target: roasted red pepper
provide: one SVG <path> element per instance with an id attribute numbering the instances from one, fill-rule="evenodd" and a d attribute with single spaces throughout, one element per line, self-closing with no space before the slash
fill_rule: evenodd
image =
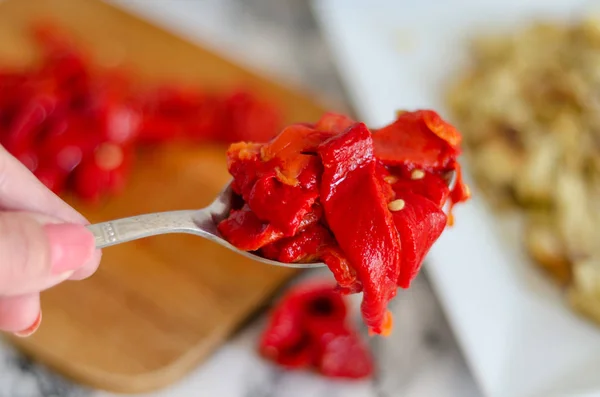
<path id="1" fill-rule="evenodd" d="M 400 274 L 397 283 L 402 288 L 408 288 L 411 282 L 417 275 L 425 256 L 443 231 L 447 223 L 447 217 L 440 207 L 426 197 L 407 191 L 403 191 L 396 196 L 404 203 L 402 210 L 392 212 L 395 225 L 399 233 L 402 246 L 402 265 Z"/>
<path id="2" fill-rule="evenodd" d="M 318 150 L 324 166 L 321 189 L 321 201 L 325 209 L 325 217 L 340 247 L 352 265 L 362 283 L 363 291 L 363 303 L 361 309 L 366 324 L 376 333 L 386 333 L 390 331 L 382 328 L 387 310 L 387 302 L 396 295 L 396 286 L 400 273 L 401 257 L 400 238 L 394 224 L 392 213 L 388 210 L 386 198 L 375 174 L 375 161 L 371 133 L 363 123 L 355 123 L 343 133 L 323 143 Z"/>
<path id="3" fill-rule="evenodd" d="M 401 169 L 392 167 L 394 174 L 390 174 L 386 179 L 396 195 L 400 195 L 405 192 L 410 192 L 427 198 L 437 205 L 438 207 L 442 207 L 451 194 L 447 183 L 439 173 L 428 171 L 416 168 L 411 170 Z"/>
<path id="4" fill-rule="evenodd" d="M 138 90 L 138 85 L 131 75 L 117 69 L 101 69 L 92 65 L 88 56 L 75 46 L 64 32 L 49 24 L 41 24 L 33 26 L 33 33 L 41 51 L 41 64 L 26 70 L 0 72 L 0 144 L 28 167 L 40 180 L 58 194 L 67 190 L 90 202 L 96 202 L 105 197 L 117 194 L 124 186 L 136 147 L 140 145 L 158 144 L 174 140 L 187 140 L 195 143 L 210 141 L 231 143 L 240 140 L 266 141 L 278 133 L 281 116 L 277 107 L 247 91 L 205 92 L 201 89 L 172 86 Z M 281 221 L 281 229 L 296 231 Z M 302 218 L 301 214 L 290 214 L 298 219 Z"/>
<path id="5" fill-rule="evenodd" d="M 271 244 L 262 247 L 261 251 L 264 257 L 286 263 L 303 262 L 311 262 L 321 257 L 323 250 L 327 247 L 335 245 L 335 241 L 330 233 L 326 228 L 319 224 L 315 224 L 292 237 L 281 239 Z"/>
<path id="6" fill-rule="evenodd" d="M 305 189 L 299 186 L 295 187 L 284 184 L 277 180 L 276 176 L 263 176 L 256 181 L 248 197 L 248 204 L 251 210 L 262 220 L 269 223 L 274 227 L 283 232 L 285 236 L 292 236 L 297 232 L 304 217 L 311 209 L 312 206 L 319 195 L 316 187 L 309 189 Z"/>
<path id="7" fill-rule="evenodd" d="M 234 178 L 233 189 L 248 205 L 247 209 L 260 221 L 260 230 L 256 225 L 240 226 L 232 233 L 231 225 L 239 216 L 237 210 L 218 227 L 224 237 L 241 249 L 259 250 L 266 257 L 285 262 L 325 262 L 333 273 L 341 293 L 363 292 L 362 315 L 371 332 L 385 335 L 390 332 L 393 320 L 386 304 L 396 295 L 397 287 L 408 288 L 420 269 L 423 259 L 450 221 L 442 209 L 448 201 L 451 205 L 468 200 L 469 190 L 463 182 L 457 158 L 460 153 L 460 133 L 433 111 L 400 112 L 394 123 L 372 132 L 362 123 L 358 123 L 345 116 L 328 113 L 314 124 L 306 123 L 290 125 L 268 143 L 236 143 L 228 150 L 228 168 Z M 264 241 L 257 230 L 264 231 L 268 226 L 281 232 Z M 446 178 L 449 171 L 457 172 L 456 186 L 450 191 Z M 311 214 L 314 223 L 305 229 L 299 223 Z"/>
<path id="8" fill-rule="evenodd" d="M 435 169 L 446 168 L 451 161 L 460 153 L 457 147 L 449 143 L 446 139 L 450 139 L 453 143 L 460 140 L 454 136 L 457 132 L 450 124 L 446 123 L 430 111 L 426 110 L 411 112 L 401 112 L 395 122 L 374 132 L 373 137 L 375 156 L 386 165 L 409 165 L 423 169 Z M 430 129 L 430 124 L 436 128 L 436 133 Z"/>
<path id="9" fill-rule="evenodd" d="M 306 282 L 289 290 L 277 304 L 272 313 L 268 324 L 261 337 L 259 349 L 263 356 L 287 368 L 314 368 L 326 377 L 359 379 L 369 377 L 373 370 L 373 360 L 366 346 L 348 323 L 346 317 L 348 310 L 342 297 L 330 283 L 316 282 Z"/>
<path id="10" fill-rule="evenodd" d="M 112 143 L 102 143 L 94 152 L 92 156 L 88 157 L 78 166 L 73 175 L 75 193 L 81 197 L 94 203 L 107 195 L 116 194 L 123 190 L 129 173 L 132 161 L 132 152 L 127 150 L 122 147 Z"/>
<path id="11" fill-rule="evenodd" d="M 255 251 L 266 245 L 283 237 L 283 233 L 271 225 L 261 221 L 250 209 L 247 205 L 239 210 L 233 210 L 228 218 L 219 224 L 219 230 L 221 234 L 225 236 L 229 242 L 240 249 L 248 251 Z"/>

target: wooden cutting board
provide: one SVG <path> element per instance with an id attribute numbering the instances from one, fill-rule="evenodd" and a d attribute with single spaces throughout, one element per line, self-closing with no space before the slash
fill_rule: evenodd
<path id="1" fill-rule="evenodd" d="M 171 235 L 151 238 L 105 249 L 101 269 L 87 281 L 66 283 L 42 294 L 43 324 L 31 339 L 9 339 L 26 353 L 63 374 L 90 386 L 117 392 L 144 392 L 163 387 L 179 379 L 203 360 L 216 348 L 249 316 L 257 311 L 279 287 L 295 273 L 286 269 L 266 266 L 240 257 L 217 245 L 189 235 Z M 40 16 L 51 17 L 69 30 L 98 57 L 107 62 L 123 57 L 145 80 L 168 80 L 224 89 L 242 84 L 279 103 L 286 111 L 286 122 L 316 120 L 325 109 L 309 97 L 261 77 L 214 54 L 171 35 L 127 13 L 96 0 L 8 0 L 0 4 L 0 61 L 24 65 L 35 58 L 34 48 L 25 33 L 29 23 Z M 206 146 L 202 147 L 168 147 L 141 154 L 126 192 L 99 208 L 88 208 L 74 201 L 70 201 L 93 222 L 156 211 L 199 208 L 209 203 L 229 179 L 224 156 L 225 146 Z"/>

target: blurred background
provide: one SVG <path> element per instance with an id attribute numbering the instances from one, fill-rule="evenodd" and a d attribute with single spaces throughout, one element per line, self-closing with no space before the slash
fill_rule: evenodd
<path id="1" fill-rule="evenodd" d="M 65 155 L 65 143 L 49 145 L 63 154 L 27 151 L 4 133 L 2 142 L 44 182 L 96 221 L 137 213 L 182 208 L 209 200 L 227 180 L 222 152 L 227 142 L 268 138 L 248 127 L 257 124 L 272 137 L 282 123 L 316 118 L 327 109 L 346 112 L 376 127 L 391 120 L 396 109 L 434 108 L 463 132 L 466 176 L 474 192 L 473 204 L 457 211 L 457 224 L 427 258 L 424 272 L 390 304 L 396 321 L 390 338 L 368 337 L 359 315 L 360 296 L 349 299 L 352 321 L 373 356 L 376 368 L 369 380 L 332 380 L 308 370 L 286 370 L 260 358 L 256 349 L 271 303 L 291 284 L 310 278 L 331 278 L 328 271 L 285 272 L 242 261 L 188 237 L 167 237 L 108 254 L 100 274 L 76 286 L 67 286 L 43 297 L 45 324 L 31 341 L 8 339 L 0 343 L 0 397 L 111 396 L 127 391 L 149 396 L 395 396 L 518 397 L 600 395 L 597 371 L 600 354 L 600 271 L 597 231 L 600 188 L 600 25 L 594 18 L 597 1 L 460 1 L 444 3 L 379 1 L 205 0 L 53 0 L 48 2 L 5 0 L 0 1 L 0 111 L 19 113 L 21 103 L 38 105 L 39 96 L 30 97 L 30 87 L 54 87 L 58 97 L 79 103 L 68 116 L 67 139 L 76 141 L 82 124 L 99 137 L 89 164 L 80 150 L 78 159 Z M 30 23 L 42 17 L 63 30 L 75 45 L 44 25 L 36 30 L 37 48 L 27 36 Z M 127 71 L 87 80 L 97 65 Z M 47 130 L 61 124 L 44 115 Z M 170 146 L 174 134 L 187 147 Z M 79 96 L 99 99 L 81 106 Z M 204 271 L 188 258 L 202 258 Z M 152 195 L 158 187 L 167 192 L 164 197 Z M 131 144 L 143 146 L 138 157 Z"/>

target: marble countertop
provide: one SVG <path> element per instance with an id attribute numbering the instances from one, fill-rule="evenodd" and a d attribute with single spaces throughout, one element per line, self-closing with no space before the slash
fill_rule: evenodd
<path id="1" fill-rule="evenodd" d="M 256 339 L 265 321 L 264 315 L 257 318 L 236 335 L 206 362 L 182 380 L 168 388 L 148 395 L 155 397 L 174 397 L 195 395 L 229 397 L 337 397 L 383 397 L 392 396 L 415 397 L 480 397 L 481 393 L 468 370 L 438 303 L 426 279 L 426 274 L 421 274 L 411 289 L 400 294 L 391 307 L 395 317 L 395 330 L 389 339 L 369 338 L 379 369 L 375 378 L 367 382 L 348 382 L 332 381 L 305 372 L 284 372 L 259 358 L 255 353 Z M 344 101 L 345 97 L 327 48 L 320 36 L 306 2 L 290 0 L 111 0 L 190 40 L 202 42 L 232 58 L 321 95 L 334 101 Z M 112 394 L 79 386 L 30 361 L 0 342 L 0 397 L 108 397 Z M 306 272 L 302 277 L 330 277 L 326 270 Z"/>

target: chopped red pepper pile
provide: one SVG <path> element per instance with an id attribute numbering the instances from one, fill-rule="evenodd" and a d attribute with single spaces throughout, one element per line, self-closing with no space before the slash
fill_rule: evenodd
<path id="1" fill-rule="evenodd" d="M 469 190 L 462 180 L 458 161 L 461 137 L 458 131 L 432 110 L 421 110 L 413 112 L 401 112 L 393 123 L 380 129 L 370 131 L 365 125 L 338 114 L 326 114 L 314 124 L 296 124 L 287 127 L 268 143 L 234 143 L 227 152 L 229 171 L 233 177 L 233 191 L 243 199 L 244 205 L 231 211 L 230 216 L 219 224 L 219 232 L 236 247 L 249 251 L 257 251 L 265 257 L 288 263 L 324 261 L 333 273 L 342 293 L 363 292 L 362 315 L 371 332 L 387 335 L 391 330 L 392 320 L 386 304 L 396 295 L 397 287 L 408 288 L 418 272 L 424 257 L 450 221 L 442 209 L 447 200 L 452 205 L 469 199 Z M 458 180 L 451 192 L 443 176 L 452 169 L 457 172 Z"/>
<path id="2" fill-rule="evenodd" d="M 354 329 L 346 321 L 347 307 L 342 296 L 335 291 L 335 286 L 328 283 L 311 281 L 303 283 L 289 290 L 273 310 L 269 322 L 260 340 L 260 354 L 286 368 L 315 368 L 323 375 L 328 377 L 360 379 L 368 377 L 372 374 L 374 363 L 369 351 Z"/>
<path id="3" fill-rule="evenodd" d="M 38 24 L 34 26 L 33 35 L 41 50 L 41 62 L 25 70 L 0 70 L 0 143 L 23 163 L 44 183 L 55 192 L 60 194 L 67 190 L 93 203 L 102 197 L 119 192 L 124 186 L 137 146 L 143 144 L 155 144 L 184 139 L 196 142 L 215 141 L 229 143 L 241 140 L 267 141 L 278 132 L 281 118 L 278 109 L 245 91 L 223 92 L 204 92 L 200 90 L 174 86 L 140 89 L 130 75 L 115 69 L 102 69 L 95 67 L 84 53 L 76 48 L 63 33 L 51 26 Z"/>

